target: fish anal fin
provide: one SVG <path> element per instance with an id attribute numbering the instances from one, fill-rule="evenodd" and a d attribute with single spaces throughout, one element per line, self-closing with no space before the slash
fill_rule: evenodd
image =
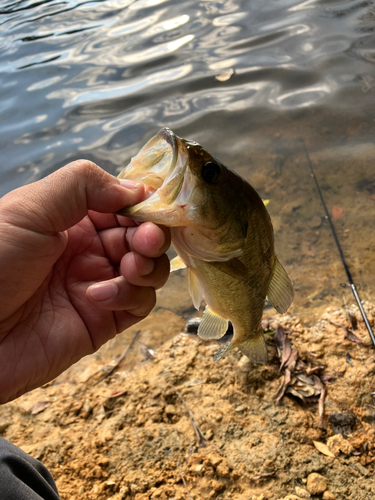
<path id="1" fill-rule="evenodd" d="M 263 332 L 261 328 L 258 334 L 256 337 L 246 340 L 237 346 L 241 352 L 249 358 L 251 362 L 263 364 L 267 363 L 268 359 L 268 354 Z"/>
<path id="2" fill-rule="evenodd" d="M 214 362 L 218 361 L 221 359 L 228 353 L 233 349 L 233 343 L 232 341 L 228 341 L 220 347 L 218 351 L 216 353 L 213 359 Z"/>
<path id="3" fill-rule="evenodd" d="M 173 258 L 170 263 L 170 272 L 176 271 L 180 269 L 186 268 L 186 264 L 183 261 L 180 256 L 177 256 Z"/>
<path id="4" fill-rule="evenodd" d="M 276 257 L 274 267 L 272 273 L 272 277 L 268 288 L 267 295 L 268 299 L 275 308 L 279 313 L 284 313 L 289 307 L 293 300 L 294 296 L 293 288 L 290 280 L 286 272 L 283 267 L 280 263 Z"/>
<path id="5" fill-rule="evenodd" d="M 194 272 L 189 268 L 188 271 L 188 289 L 192 299 L 194 307 L 198 310 L 199 310 L 203 297 L 203 289 L 198 280 Z M 198 333 L 199 335 L 199 330 Z"/>
<path id="6" fill-rule="evenodd" d="M 198 329 L 198 336 L 203 339 L 218 339 L 222 338 L 225 334 L 227 330 L 228 326 L 228 320 L 221 317 L 211 310 L 209 306 L 206 306 L 204 314 L 201 322 Z"/>

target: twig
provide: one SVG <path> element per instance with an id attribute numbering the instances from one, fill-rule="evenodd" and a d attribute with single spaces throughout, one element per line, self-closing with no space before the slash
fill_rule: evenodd
<path id="1" fill-rule="evenodd" d="M 187 412 L 192 424 L 193 429 L 196 435 L 198 445 L 204 447 L 206 446 L 206 440 L 195 418 L 193 414 L 186 404 L 184 400 L 177 390 L 176 392 L 177 396 L 179 397 Z"/>
<path id="2" fill-rule="evenodd" d="M 257 476 L 247 478 L 252 482 L 256 482 L 260 480 L 260 479 L 273 477 L 277 475 L 277 471 L 269 473 L 264 473 Z"/>
<path id="3" fill-rule="evenodd" d="M 182 480 L 186 490 L 187 494 L 189 500 L 192 500 L 188 489 L 187 484 L 181 470 L 179 462 L 177 462 L 177 466 Z"/>
<path id="4" fill-rule="evenodd" d="M 121 363 L 125 358 L 130 350 L 131 350 L 141 331 L 142 330 L 138 330 L 134 336 L 130 344 L 123 355 L 119 360 L 114 367 L 112 367 L 110 371 L 105 374 L 100 380 L 95 383 L 94 382 L 94 386 L 100 383 L 113 374 L 114 371 L 118 368 Z"/>

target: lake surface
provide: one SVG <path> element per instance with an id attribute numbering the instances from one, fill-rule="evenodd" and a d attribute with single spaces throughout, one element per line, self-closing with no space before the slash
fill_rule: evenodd
<path id="1" fill-rule="evenodd" d="M 310 171 L 304 144 L 309 154 L 351 271 L 362 299 L 374 298 L 375 126 L 375 3 L 371 1 L 224 0 L 220 1 L 117 0 L 93 1 L 53 0 L 3 1 L 0 8 L 0 110 L 0 194 L 44 176 L 74 159 L 89 158 L 116 175 L 148 139 L 163 126 L 169 126 L 177 135 L 198 141 L 211 153 L 246 178 L 270 202 L 268 208 L 274 223 L 277 254 L 294 282 L 296 297 L 292 310 L 310 321 L 323 307 L 352 302 L 349 290 L 339 285 L 347 280 Z M 160 292 L 159 309 L 171 309 L 176 315 L 189 316 L 192 312 L 184 274 L 174 275 L 165 289 Z"/>

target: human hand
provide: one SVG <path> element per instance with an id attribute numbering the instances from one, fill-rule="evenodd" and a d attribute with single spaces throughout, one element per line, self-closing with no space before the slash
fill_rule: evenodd
<path id="1" fill-rule="evenodd" d="M 0 403 L 5 403 L 36 387 L 50 381 L 82 357 L 93 352 L 114 336 L 147 316 L 155 304 L 155 290 L 165 284 L 169 273 L 169 262 L 165 253 L 170 243 L 170 231 L 147 222 L 137 227 L 132 220 L 112 214 L 122 208 L 139 203 L 144 198 L 144 186 L 117 179 L 87 160 L 80 160 L 72 163 L 41 180 L 8 193 L 0 201 L 0 387 Z"/>

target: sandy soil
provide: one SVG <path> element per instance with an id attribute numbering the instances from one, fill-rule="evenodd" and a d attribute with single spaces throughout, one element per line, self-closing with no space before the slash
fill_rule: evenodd
<path id="1" fill-rule="evenodd" d="M 374 463 L 375 459 L 375 409 L 371 394 L 375 389 L 375 355 L 359 315 L 353 307 L 359 326 L 352 331 L 362 344 L 349 340 L 343 326 L 350 327 L 345 310 L 332 308 L 326 311 L 315 325 L 307 328 L 297 317 L 283 316 L 282 324 L 293 349 L 288 351 L 284 342 L 284 366 L 280 372 L 281 349 L 277 352 L 274 338 L 266 333 L 270 357 L 269 365 L 252 365 L 238 352 L 233 352 L 218 364 L 211 361 L 218 344 L 202 342 L 195 334 L 181 333 L 181 323 L 174 322 L 175 337 L 163 345 L 155 354 L 136 340 L 133 349 L 142 352 L 144 361 L 130 371 L 121 364 L 113 374 L 100 381 L 111 366 L 98 369 L 98 362 L 75 365 L 75 371 L 0 408 L 0 431 L 4 437 L 45 463 L 54 476 L 62 499 L 161 500 L 183 499 L 294 500 L 307 498 L 367 500 L 375 497 Z M 280 404 L 276 405 L 275 397 L 287 375 L 288 368 L 291 378 Z M 370 321 L 374 327 L 375 306 L 365 304 Z M 324 396 L 324 417 L 318 417 L 322 401 Z M 165 321 L 172 320 L 170 311 L 165 311 Z M 270 321 L 270 330 L 275 331 L 278 325 Z M 163 310 L 157 312 L 162 321 Z"/>

